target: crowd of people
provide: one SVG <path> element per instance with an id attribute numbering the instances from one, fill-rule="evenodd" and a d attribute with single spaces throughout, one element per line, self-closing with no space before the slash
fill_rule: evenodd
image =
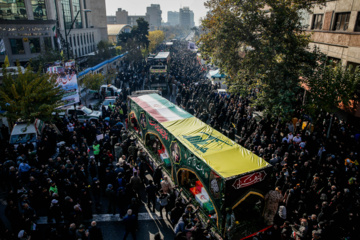
<path id="1" fill-rule="evenodd" d="M 34 148 L 31 143 L 21 144 L 15 149 L 4 137 L 0 151 L 0 175 L 1 187 L 6 193 L 5 215 L 12 228 L 0 221 L 0 239 L 102 239 L 102 232 L 95 221 L 91 221 L 94 213 L 101 213 L 105 207 L 108 214 L 118 214 L 125 226 L 124 239 L 131 233 L 135 239 L 139 225 L 137 221 L 141 201 L 146 202 L 149 210 L 167 218 L 174 228 L 176 239 L 212 239 L 208 225 L 200 223 L 197 210 L 191 203 L 191 199 L 186 200 L 181 197 L 181 191 L 163 174 L 161 165 L 150 171 L 147 154 L 137 143 L 136 139 L 127 130 L 127 95 L 146 86 L 149 66 L 144 61 L 130 62 L 124 61 L 116 83 L 124 89 L 113 107 L 102 108 L 102 118 L 97 122 L 79 122 L 76 117 L 57 119 L 55 125 L 47 124 L 44 132 Z M 306 120 L 300 107 L 295 113 L 292 120 L 288 122 L 276 121 L 267 117 L 254 118 L 254 109 L 251 105 L 251 99 L 257 96 L 255 92 L 247 96 L 220 94 L 215 90 L 219 87 L 205 80 L 205 71 L 196 58 L 196 53 L 186 50 L 187 42 L 181 42 L 173 45 L 167 88 L 170 100 L 273 165 L 273 170 L 269 180 L 269 191 L 265 198 L 264 222 L 272 228 L 254 237 L 260 239 L 360 239 L 356 226 L 360 219 L 359 176 L 360 135 L 358 129 L 331 115 L 323 113 L 310 125 L 303 127 L 302 120 Z M 236 227 L 236 218 L 228 217 L 226 225 L 227 233 Z M 48 224 L 41 226 L 36 223 L 40 216 L 47 216 Z M 2 127 L 1 134 L 6 136 L 6 129 Z M 152 176 L 150 182 L 146 176 L 149 172 Z M 158 233 L 155 239 L 162 239 Z"/>
<path id="2" fill-rule="evenodd" d="M 264 222 L 273 227 L 264 233 L 256 235 L 255 239 L 359 239 L 360 235 L 356 228 L 356 224 L 360 219 L 360 191 L 359 187 L 360 137 L 360 130 L 331 114 L 323 112 L 309 124 L 309 118 L 303 111 L 300 104 L 290 121 L 274 120 L 269 117 L 255 117 L 255 110 L 251 105 L 251 101 L 256 95 L 255 90 L 247 96 L 234 95 L 229 93 L 223 94 L 216 91 L 220 86 L 212 84 L 199 78 L 198 81 L 191 81 L 178 85 L 175 103 L 195 116 L 273 165 L 273 171 L 269 181 L 272 189 L 265 197 Z M 193 56 L 189 56 L 188 66 L 192 66 Z M 230 228 L 235 224 L 229 223 Z M 298 102 L 302 102 L 300 96 Z M 198 69 L 195 64 L 194 69 Z"/>

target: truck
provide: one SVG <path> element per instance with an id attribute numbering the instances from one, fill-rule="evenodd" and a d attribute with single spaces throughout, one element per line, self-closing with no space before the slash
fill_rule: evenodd
<path id="1" fill-rule="evenodd" d="M 106 85 L 102 85 L 99 90 L 100 95 L 101 99 L 105 99 L 107 97 L 113 96 L 118 97 L 120 95 L 121 91 L 121 89 L 119 89 L 114 86 L 110 84 Z"/>
<path id="2" fill-rule="evenodd" d="M 9 143 L 13 145 L 16 149 L 19 144 L 24 144 L 28 141 L 33 144 L 36 149 L 36 144 L 37 138 L 41 136 L 44 128 L 45 126 L 44 122 L 39 119 L 35 119 L 34 123 L 29 123 L 20 120 L 16 122 L 11 132 Z"/>
<path id="3" fill-rule="evenodd" d="M 88 90 L 88 93 L 93 94 L 94 98 L 99 98 L 102 100 L 103 100 L 107 97 L 112 97 L 110 96 L 118 97 L 120 94 L 122 90 L 120 89 L 119 89 L 113 85 L 109 84 L 105 85 L 101 85 L 99 89 L 100 90 Z"/>
<path id="4" fill-rule="evenodd" d="M 75 106 L 69 106 L 63 109 L 66 111 L 60 113 L 59 116 L 62 117 L 72 117 L 76 115 L 77 119 L 81 122 L 90 121 L 97 121 L 102 116 L 102 112 L 100 111 L 95 111 L 88 108 L 84 106 L 76 106 L 76 108 L 73 107 Z"/>
<path id="5" fill-rule="evenodd" d="M 269 189 L 269 176 L 272 171 L 272 166 L 263 159 L 235 142 L 184 110 L 157 94 L 149 91 L 144 92 L 140 91 L 128 97 L 128 129 L 152 156 L 148 163 L 152 166 L 163 165 L 163 169 L 175 185 L 182 189 L 183 194 L 194 199 L 193 204 L 198 206 L 200 218 L 205 222 L 209 219 L 216 232 L 224 237 L 227 232 L 225 226 L 227 217 L 226 209 L 232 209 L 235 219 L 238 223 L 231 234 L 234 238 L 229 239 L 241 239 L 250 234 L 266 227 L 261 220 L 265 204 L 265 197 Z"/>

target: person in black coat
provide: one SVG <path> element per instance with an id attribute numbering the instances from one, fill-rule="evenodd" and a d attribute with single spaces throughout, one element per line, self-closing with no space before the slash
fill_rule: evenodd
<path id="1" fill-rule="evenodd" d="M 91 240 L 103 240 L 102 231 L 98 226 L 97 228 L 97 225 L 96 221 L 92 221 L 91 224 L 91 225 L 88 230 L 88 239 Z"/>
<path id="2" fill-rule="evenodd" d="M 137 223 L 136 216 L 133 214 L 131 209 L 128 209 L 127 213 L 128 214 L 124 217 L 123 222 L 125 226 L 125 233 L 123 239 L 124 240 L 126 239 L 129 234 L 130 233 L 131 233 L 134 240 L 136 239 L 136 229 Z"/>
<path id="3" fill-rule="evenodd" d="M 153 206 L 152 210 L 153 209 L 152 211 L 155 212 L 156 204 L 156 195 L 157 189 L 155 185 L 154 185 L 152 180 L 149 180 L 149 184 L 146 188 L 148 203 L 149 210 L 151 208 L 150 205 L 151 202 Z"/>

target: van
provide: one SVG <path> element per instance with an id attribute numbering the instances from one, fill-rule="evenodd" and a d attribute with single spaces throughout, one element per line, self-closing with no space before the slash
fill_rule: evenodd
<path id="1" fill-rule="evenodd" d="M 14 145 L 16 149 L 19 144 L 20 143 L 24 144 L 28 141 L 30 141 L 34 146 L 36 149 L 36 145 L 37 137 L 42 135 L 43 130 L 45 126 L 44 122 L 38 119 L 36 119 L 33 124 L 29 124 L 25 122 L 17 122 L 14 126 L 11 133 L 10 138 L 10 144 Z"/>

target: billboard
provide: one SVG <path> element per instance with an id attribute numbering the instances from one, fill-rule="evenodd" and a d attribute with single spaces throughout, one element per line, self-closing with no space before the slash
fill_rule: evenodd
<path id="1" fill-rule="evenodd" d="M 62 99 L 63 104 L 61 106 L 65 106 L 73 104 L 80 102 L 79 91 L 78 87 L 76 71 L 75 70 L 73 64 L 69 64 L 65 63 L 66 68 L 61 65 L 54 66 L 50 67 L 47 69 L 47 73 L 52 74 L 56 74 L 57 76 L 57 83 L 61 86 L 64 91 L 64 95 Z M 70 65 L 71 67 L 68 66 Z"/>

